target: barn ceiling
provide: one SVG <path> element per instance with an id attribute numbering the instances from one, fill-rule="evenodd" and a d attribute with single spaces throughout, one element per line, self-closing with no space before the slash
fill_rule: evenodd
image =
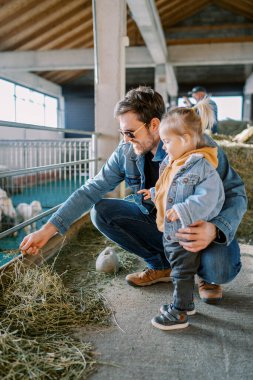
<path id="1" fill-rule="evenodd" d="M 92 0 L 0 0 L 0 52 L 15 51 L 42 51 L 55 49 L 92 48 L 93 44 Z M 167 46 L 231 42 L 248 42 L 253 41 L 253 8 L 252 0 L 169 0 L 155 0 L 166 40 Z M 85 84 L 85 78 L 90 81 L 91 73 L 83 70 L 69 71 L 59 71 L 41 72 L 37 74 L 51 81 L 60 84 L 77 83 L 80 78 L 80 83 Z M 127 21 L 127 31 L 130 41 L 130 46 L 143 46 L 144 42 L 128 8 Z M 247 71 L 244 67 L 234 67 L 234 72 L 231 65 L 228 71 L 227 80 L 233 80 L 235 71 L 237 80 L 242 82 L 246 79 Z M 218 69 L 207 67 L 200 69 L 203 78 L 212 76 L 212 69 L 215 74 L 215 79 L 219 80 Z M 182 68 L 177 68 L 176 73 L 179 84 L 185 82 L 185 75 L 181 74 Z M 220 79 L 224 78 L 224 67 L 220 72 Z M 142 74 L 145 83 L 145 69 Z M 187 68 L 190 76 L 192 68 Z M 152 70 L 146 70 L 149 74 L 149 78 Z"/>

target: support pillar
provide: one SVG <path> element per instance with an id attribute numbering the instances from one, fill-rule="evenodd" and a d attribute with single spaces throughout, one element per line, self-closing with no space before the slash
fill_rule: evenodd
<path id="1" fill-rule="evenodd" d="M 95 131 L 101 134 L 97 143 L 97 155 L 103 159 L 99 164 L 99 169 L 103 165 L 117 146 L 119 142 L 118 123 L 114 120 L 113 113 L 115 105 L 125 94 L 125 47 L 128 40 L 126 36 L 126 4 L 124 0 L 93 0 L 94 43 L 95 65 Z"/>
<path id="2" fill-rule="evenodd" d="M 244 94 L 243 113 L 243 120 L 246 121 L 252 121 L 253 119 L 253 72 L 248 78 L 246 81 L 244 89 Z"/>
<path id="3" fill-rule="evenodd" d="M 166 106 L 166 110 L 168 107 L 168 96 L 167 89 L 166 78 L 165 65 L 163 64 L 159 65 L 158 64 L 155 68 L 155 91 L 162 95 L 163 98 Z"/>

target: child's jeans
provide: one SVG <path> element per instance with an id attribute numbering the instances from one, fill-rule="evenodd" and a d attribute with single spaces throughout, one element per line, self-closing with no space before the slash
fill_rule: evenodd
<path id="1" fill-rule="evenodd" d="M 194 280 L 194 276 L 197 272 L 200 264 L 200 252 L 194 253 L 187 251 L 177 242 L 170 241 L 164 238 L 163 239 L 165 253 L 166 257 L 169 262 L 172 269 L 171 275 L 173 279 L 174 288 L 173 297 L 173 304 L 176 309 L 182 310 L 186 310 L 191 308 L 193 302 Z"/>

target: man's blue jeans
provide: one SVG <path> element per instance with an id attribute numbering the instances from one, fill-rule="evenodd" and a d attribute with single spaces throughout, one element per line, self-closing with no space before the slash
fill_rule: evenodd
<path id="1" fill-rule="evenodd" d="M 163 244 L 163 234 L 157 229 L 156 222 L 156 213 L 155 208 L 150 207 L 150 214 L 144 215 L 135 203 L 133 203 L 118 199 L 102 199 L 91 209 L 91 219 L 96 228 L 108 238 L 126 250 L 144 259 L 148 267 L 154 269 L 165 269 L 170 267 L 169 263 L 165 256 Z M 197 274 L 207 282 L 212 283 L 221 284 L 229 282 L 234 279 L 241 269 L 240 250 L 237 242 L 235 238 L 229 246 L 213 243 L 208 246 L 205 250 L 201 251 L 200 260 L 200 265 Z"/>

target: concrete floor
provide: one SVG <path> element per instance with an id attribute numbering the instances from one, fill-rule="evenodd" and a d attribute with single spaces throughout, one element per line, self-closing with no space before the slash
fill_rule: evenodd
<path id="1" fill-rule="evenodd" d="M 172 284 L 158 284 L 140 289 L 131 287 L 125 284 L 124 277 L 115 278 L 112 285 L 107 286 L 104 294 L 115 312 L 115 316 L 118 324 L 111 328 L 85 333 L 85 339 L 93 342 L 96 347 L 96 351 L 100 352 L 99 360 L 109 363 L 101 366 L 96 373 L 91 376 L 91 380 L 179 380 L 183 379 L 206 380 L 253 380 L 253 246 L 242 245 L 242 252 L 243 269 L 234 281 L 224 286 L 224 299 L 219 306 L 206 305 L 199 299 L 196 288 L 196 304 L 197 312 L 195 316 L 190 317 L 190 326 L 182 330 L 166 332 L 154 328 L 149 321 L 158 313 L 158 306 L 172 299 Z"/>

